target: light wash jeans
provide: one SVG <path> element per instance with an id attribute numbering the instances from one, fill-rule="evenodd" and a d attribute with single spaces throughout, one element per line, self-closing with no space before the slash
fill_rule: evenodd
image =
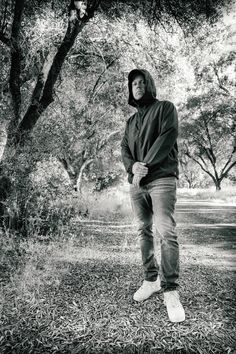
<path id="1" fill-rule="evenodd" d="M 140 238 L 140 242 L 145 280 L 151 281 L 155 281 L 160 269 L 161 285 L 164 291 L 168 291 L 176 289 L 178 285 L 179 269 L 179 246 L 175 229 L 176 223 L 174 217 L 176 198 L 176 177 L 167 177 L 154 180 L 145 186 L 137 187 L 131 184 L 130 191 L 132 206 L 133 210 L 138 222 L 138 230 Z M 153 231 L 153 220 L 155 225 L 156 230 L 160 237 L 161 251 L 161 261 L 160 268 L 155 257 Z"/>

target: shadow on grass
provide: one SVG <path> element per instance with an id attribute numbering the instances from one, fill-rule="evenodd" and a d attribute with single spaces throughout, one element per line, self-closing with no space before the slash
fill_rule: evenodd
<path id="1" fill-rule="evenodd" d="M 142 303 L 135 303 L 132 298 L 133 293 L 140 284 L 142 277 L 141 267 L 137 264 L 130 264 L 128 258 L 126 264 L 120 264 L 117 258 L 108 258 L 104 260 L 100 260 L 95 257 L 86 261 L 69 263 L 64 261 L 57 261 L 58 274 L 64 267 L 68 270 L 60 275 L 58 283 L 46 284 L 33 293 L 29 294 L 24 294 L 21 298 L 11 295 L 2 313 L 1 353 L 85 353 L 89 354 L 110 353 L 122 353 L 126 354 L 137 353 L 226 353 L 230 351 L 235 343 L 233 336 L 233 320 L 235 312 L 235 303 L 232 285 L 233 281 L 225 271 L 215 273 L 214 268 L 188 264 L 183 265 L 181 285 L 181 298 L 186 311 L 186 321 L 180 324 L 172 324 L 168 321 L 165 307 L 163 301 L 162 294 L 155 294 L 149 300 Z"/>
<path id="2" fill-rule="evenodd" d="M 186 254 L 188 255 L 188 261 L 193 262 L 197 259 L 198 264 L 213 266 L 215 266 L 217 270 L 223 268 L 230 271 L 236 271 L 236 251 L 236 228 L 230 226 L 201 224 L 203 225 L 196 225 L 192 224 L 188 225 L 185 224 L 184 227 L 178 224 L 177 232 L 181 249 L 184 249 Z M 131 225 L 127 230 L 118 226 L 114 229 L 109 228 L 109 226 L 102 227 L 94 225 L 84 225 L 82 237 L 77 239 L 77 244 L 85 247 L 92 244 L 93 247 L 96 247 L 96 250 L 102 252 L 109 249 L 110 254 L 125 251 L 127 246 L 130 251 L 134 251 L 139 252 L 139 240 L 135 229 L 135 225 Z M 160 248 L 160 241 L 157 237 L 158 244 Z M 130 253 L 130 257 L 135 256 Z"/>

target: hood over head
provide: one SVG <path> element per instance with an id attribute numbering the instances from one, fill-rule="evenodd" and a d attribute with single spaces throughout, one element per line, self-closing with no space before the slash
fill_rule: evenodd
<path id="1" fill-rule="evenodd" d="M 128 84 L 129 94 L 128 103 L 133 106 L 137 108 L 137 107 L 141 107 L 149 104 L 153 102 L 156 98 L 156 89 L 154 81 L 151 75 L 147 70 L 143 69 L 134 69 L 129 73 L 128 78 Z M 143 97 L 139 100 L 135 100 L 132 93 L 132 82 L 136 76 L 140 74 L 144 76 L 146 88 L 146 91 Z"/>

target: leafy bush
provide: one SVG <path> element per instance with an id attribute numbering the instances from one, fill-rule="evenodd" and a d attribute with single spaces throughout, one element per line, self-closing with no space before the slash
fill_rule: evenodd
<path id="1" fill-rule="evenodd" d="M 71 202 L 70 198 L 65 198 L 65 195 L 59 195 L 54 198 L 42 198 L 42 195 L 38 198 L 32 198 L 30 202 L 30 207 L 28 210 L 27 221 L 27 228 L 28 234 L 50 234 L 58 232 L 62 226 L 69 222 L 69 221 L 76 213 L 75 206 Z"/>
<path id="2" fill-rule="evenodd" d="M 29 237 L 36 235 L 51 235 L 60 232 L 64 225 L 68 224 L 71 218 L 78 214 L 86 214 L 86 209 L 82 200 L 76 198 L 72 187 L 65 178 L 56 164 L 48 161 L 44 164 L 38 164 L 35 169 L 27 178 L 17 182 L 17 188 L 13 189 L 16 191 L 7 202 L 7 206 L 8 210 L 5 219 L 5 228 L 18 231 L 21 235 Z"/>
<path id="3" fill-rule="evenodd" d="M 106 191 L 99 192 L 87 193 L 86 198 L 86 202 L 88 209 L 89 213 L 89 217 L 93 219 L 102 218 L 110 219 L 112 220 L 117 217 L 120 216 L 124 218 L 128 216 L 129 218 L 131 215 L 131 208 L 129 196 L 128 194 L 123 192 L 120 188 L 116 187 L 112 187 L 105 190 Z"/>
<path id="4" fill-rule="evenodd" d="M 116 182 L 119 180 L 120 174 L 116 172 L 109 171 L 106 175 L 97 177 L 96 180 L 94 190 L 98 192 L 99 192 L 106 189 L 110 187 Z"/>
<path id="5" fill-rule="evenodd" d="M 21 269 L 21 266 L 24 265 L 26 257 L 26 252 L 24 246 L 19 237 L 15 234 L 11 234 L 4 233 L 0 230 L 0 277 L 2 281 L 9 280 L 10 276 L 18 270 Z"/>

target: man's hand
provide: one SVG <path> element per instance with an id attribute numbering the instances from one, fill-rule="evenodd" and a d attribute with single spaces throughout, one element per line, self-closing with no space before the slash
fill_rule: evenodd
<path id="1" fill-rule="evenodd" d="M 134 175 L 133 178 L 133 182 L 132 182 L 134 186 L 139 187 L 141 179 L 146 176 L 148 172 L 148 168 L 144 165 L 146 165 L 146 163 L 139 162 L 135 162 L 132 168 L 132 171 Z"/>
<path id="2" fill-rule="evenodd" d="M 146 166 L 145 167 L 146 163 L 140 162 L 135 162 L 132 168 L 132 172 L 133 174 L 138 176 L 141 177 L 141 178 L 146 176 L 148 172 L 148 168 Z"/>
<path id="3" fill-rule="evenodd" d="M 140 186 L 140 182 L 142 178 L 142 177 L 137 176 L 139 175 L 135 175 L 134 174 L 132 183 L 135 187 L 139 187 Z"/>

